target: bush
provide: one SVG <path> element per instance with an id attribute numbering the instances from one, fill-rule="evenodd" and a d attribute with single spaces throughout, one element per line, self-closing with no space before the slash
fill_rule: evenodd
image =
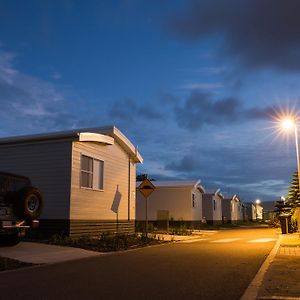
<path id="1" fill-rule="evenodd" d="M 144 234 L 119 234 L 113 235 L 109 233 L 103 233 L 97 237 L 84 236 L 77 238 L 68 237 L 64 237 L 59 235 L 55 235 L 50 239 L 48 241 L 49 244 L 60 245 L 65 246 L 76 247 L 85 249 L 90 250 L 104 252 L 124 250 L 155 244 L 158 244 L 163 242 L 162 240 L 158 240 L 153 237 L 148 237 Z"/>

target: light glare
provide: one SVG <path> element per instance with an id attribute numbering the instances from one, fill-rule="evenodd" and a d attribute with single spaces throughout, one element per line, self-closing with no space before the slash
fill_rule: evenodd
<path id="1" fill-rule="evenodd" d="M 295 121 L 294 120 L 290 118 L 285 118 L 287 119 L 283 119 L 281 122 L 281 125 L 283 129 L 288 130 L 292 129 L 295 125 Z"/>

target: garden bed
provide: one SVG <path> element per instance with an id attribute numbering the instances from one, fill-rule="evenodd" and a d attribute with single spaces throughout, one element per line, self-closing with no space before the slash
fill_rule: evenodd
<path id="1" fill-rule="evenodd" d="M 72 247 L 80 248 L 88 250 L 102 252 L 121 251 L 143 247 L 153 245 L 161 244 L 168 242 L 155 236 L 147 237 L 142 234 L 129 234 L 115 235 L 103 234 L 98 237 L 83 236 L 78 238 L 66 237 L 55 235 L 51 238 L 47 240 L 35 240 L 35 242 L 41 242 L 49 244 L 56 245 Z"/>

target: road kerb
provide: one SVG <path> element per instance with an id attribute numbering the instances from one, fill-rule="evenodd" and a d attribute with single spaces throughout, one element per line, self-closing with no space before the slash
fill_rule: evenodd
<path id="1" fill-rule="evenodd" d="M 240 299 L 241 300 L 252 300 L 257 299 L 258 293 L 258 291 L 262 283 L 264 276 L 264 275 L 268 269 L 271 263 L 274 259 L 280 246 L 282 236 L 280 235 L 276 243 L 270 253 L 266 259 L 263 263 L 256 275 L 248 287 L 243 295 Z"/>
<path id="2" fill-rule="evenodd" d="M 300 297 L 293 297 L 277 296 L 262 296 L 264 297 L 260 297 L 259 300 L 300 300 Z"/>

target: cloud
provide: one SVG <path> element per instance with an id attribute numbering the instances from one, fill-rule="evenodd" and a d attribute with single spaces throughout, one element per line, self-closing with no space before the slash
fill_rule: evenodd
<path id="1" fill-rule="evenodd" d="M 52 83 L 45 81 L 27 74 L 23 73 L 14 67 L 15 58 L 14 54 L 0 49 L 0 100 L 1 106 L 0 115 L 2 126 L 1 135 L 24 133 L 35 131 L 55 130 L 63 128 L 69 128 L 75 126 L 77 119 L 70 109 L 72 103 L 67 100 L 63 92 L 58 90 Z M 5 133 L 3 129 L 5 127 Z"/>
<path id="2" fill-rule="evenodd" d="M 59 73 L 58 72 L 54 72 L 51 76 L 52 79 L 57 80 L 62 78 L 62 75 Z"/>
<path id="3" fill-rule="evenodd" d="M 215 100 L 214 101 L 213 94 L 209 93 L 203 93 L 193 91 L 184 102 L 183 104 L 179 104 L 178 101 L 174 103 L 174 112 L 176 121 L 180 127 L 193 130 L 202 128 L 205 125 L 231 124 L 238 122 L 245 122 L 250 120 L 269 119 L 272 114 L 276 109 L 275 107 L 268 106 L 260 108 L 261 107 L 245 108 L 242 102 L 234 97 L 228 97 L 223 99 Z"/>
<path id="4" fill-rule="evenodd" d="M 168 161 L 165 165 L 165 171 L 174 171 L 174 177 L 189 178 L 200 178 L 206 188 L 221 188 L 226 192 L 230 190 L 234 192 L 239 193 L 249 199 L 253 196 L 261 196 L 269 200 L 273 199 L 276 194 L 279 196 L 286 193 L 288 183 L 281 178 L 289 178 L 291 174 L 286 169 L 286 165 L 293 165 L 293 155 L 288 161 L 282 148 L 278 147 L 273 147 L 267 144 L 259 144 L 243 146 L 237 140 L 235 144 L 225 143 L 220 145 L 208 140 L 201 146 L 193 147 L 179 159 Z"/>
<path id="5" fill-rule="evenodd" d="M 224 87 L 222 83 L 213 83 L 195 82 L 188 82 L 190 83 L 186 83 L 181 86 L 182 89 L 193 90 L 212 90 Z"/>
<path id="6" fill-rule="evenodd" d="M 131 121 L 137 118 L 142 119 L 153 121 L 158 121 L 163 119 L 163 114 L 154 107 L 155 103 L 138 103 L 130 99 L 125 99 L 125 100 L 113 103 L 109 109 L 109 114 L 112 118 L 117 119 L 121 121 Z"/>
<path id="7" fill-rule="evenodd" d="M 216 1 L 203 0 L 204 1 L 190 1 L 186 8 L 171 19 L 169 27 L 175 34 L 181 38 L 192 40 L 211 38 L 215 38 L 222 45 L 219 49 L 219 56 L 223 58 L 227 56 L 237 60 L 239 64 L 251 68 L 270 67 L 277 68 L 282 70 L 299 71 L 300 67 L 300 62 L 299 58 L 300 50 L 300 41 L 299 37 L 300 23 L 300 1 L 296 0 L 283 1 L 281 0 L 247 0 L 243 1 L 237 0 L 214 0 Z"/>
<path id="8" fill-rule="evenodd" d="M 168 170 L 183 172 L 195 172 L 199 171 L 200 168 L 201 170 L 201 162 L 193 155 L 185 155 L 182 159 L 178 161 L 174 161 L 170 162 L 165 165 L 165 169 Z"/>
<path id="9" fill-rule="evenodd" d="M 200 68 L 194 71 L 194 72 L 201 73 L 207 75 L 215 75 L 224 74 L 228 69 L 229 68 L 221 67 L 203 67 L 201 68 Z"/>

